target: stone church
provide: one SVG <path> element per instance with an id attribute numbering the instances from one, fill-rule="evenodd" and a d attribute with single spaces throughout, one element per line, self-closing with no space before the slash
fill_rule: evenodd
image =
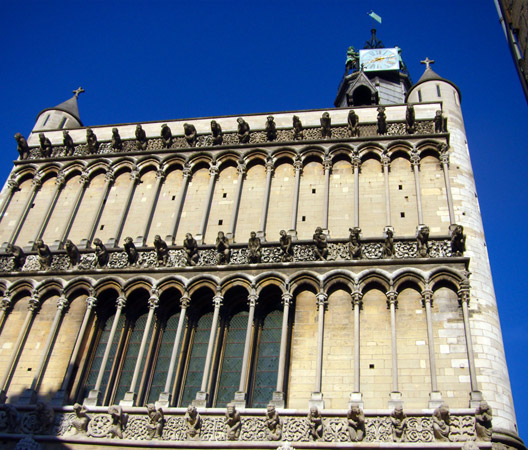
<path id="1" fill-rule="evenodd" d="M 81 88 L 67 101 L 39 113 L 30 135 L 15 134 L 18 156 L 0 196 L 0 443 L 3 448 L 159 448 L 322 449 L 347 448 L 526 449 L 518 434 L 498 315 L 461 108 L 461 92 L 454 82 L 437 75 L 427 57 L 422 76 L 414 84 L 397 47 L 386 47 L 374 35 L 359 52 L 350 46 L 334 108 L 86 127 L 81 120 L 77 103 Z"/>

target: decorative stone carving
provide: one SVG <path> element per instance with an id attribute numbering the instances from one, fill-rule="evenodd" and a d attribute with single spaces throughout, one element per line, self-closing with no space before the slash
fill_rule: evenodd
<path id="1" fill-rule="evenodd" d="M 55 414 L 53 409 L 44 402 L 39 401 L 36 404 L 34 412 L 36 420 L 37 432 L 36 434 L 47 434 L 50 430 L 51 426 L 53 425 L 54 421 Z"/>
<path id="2" fill-rule="evenodd" d="M 332 136 L 331 122 L 331 118 L 328 112 L 325 112 L 320 119 L 321 129 L 321 136 L 323 139 L 326 138 L 331 138 Z"/>
<path id="3" fill-rule="evenodd" d="M 463 231 L 463 226 L 455 224 L 450 228 L 452 228 L 451 233 L 451 252 L 453 256 L 463 256 L 466 249 L 465 242 L 466 244 L 466 236 Z"/>
<path id="4" fill-rule="evenodd" d="M 317 227 L 313 236 L 314 247 L 314 251 L 317 258 L 322 261 L 326 260 L 328 256 L 328 248 L 327 237 L 323 232 L 321 227 Z"/>
<path id="5" fill-rule="evenodd" d="M 238 118 L 237 120 L 238 124 L 238 130 L 237 134 L 239 141 L 239 143 L 243 144 L 244 143 L 249 143 L 250 139 L 250 128 L 247 122 L 242 118 Z"/>
<path id="6" fill-rule="evenodd" d="M 379 135 L 383 135 L 387 134 L 387 124 L 386 120 L 385 107 L 380 105 L 377 109 L 378 113 L 377 118 L 377 134 Z"/>
<path id="7" fill-rule="evenodd" d="M 24 265 L 26 261 L 26 256 L 22 248 L 18 246 L 12 244 L 8 244 L 6 251 L 7 254 L 12 256 L 13 258 L 13 266 L 14 270 L 20 270 Z"/>
<path id="8" fill-rule="evenodd" d="M 121 406 L 117 405 L 113 405 L 108 408 L 108 413 L 111 419 L 111 424 L 107 432 L 107 436 L 111 438 L 116 438 L 123 439 L 123 431 L 128 421 L 128 415 L 123 412 Z"/>
<path id="9" fill-rule="evenodd" d="M 434 410 L 432 420 L 433 418 L 433 432 L 434 436 L 437 441 L 449 441 L 450 425 L 450 419 L 449 406 L 443 404 Z"/>
<path id="10" fill-rule="evenodd" d="M 96 238 L 97 239 L 94 239 L 93 243 L 95 247 L 95 254 L 97 261 L 97 267 L 100 268 L 104 267 L 108 264 L 109 258 L 109 254 L 105 246 L 100 239 Z"/>
<path id="11" fill-rule="evenodd" d="M 257 237 L 255 232 L 251 232 L 250 237 L 248 243 L 248 253 L 247 260 L 248 258 L 248 263 L 252 264 L 261 262 L 261 240 Z"/>
<path id="12" fill-rule="evenodd" d="M 136 248 L 132 238 L 130 236 L 125 238 L 124 244 L 124 248 L 126 252 L 128 261 L 128 265 L 133 266 L 135 266 L 138 260 L 139 256 L 139 255 Z"/>
<path id="13" fill-rule="evenodd" d="M 76 268 L 80 262 L 81 256 L 77 246 L 70 240 L 68 239 L 65 243 L 65 248 L 69 261 L 71 269 L 72 268 Z"/>
<path id="14" fill-rule="evenodd" d="M 137 124 L 135 132 L 136 139 L 137 145 L 138 150 L 146 150 L 148 146 L 148 140 L 145 132 L 142 128 L 141 124 Z"/>
<path id="15" fill-rule="evenodd" d="M 408 419 L 401 406 L 397 406 L 393 411 L 390 416 L 392 427 L 392 434 L 394 442 L 401 442 L 405 440 L 405 433 L 408 423 Z"/>
<path id="16" fill-rule="evenodd" d="M 274 404 L 270 404 L 267 406 L 266 417 L 266 424 L 268 431 L 268 439 L 272 441 L 277 441 L 281 439 L 282 435 L 282 422 L 279 415 L 276 410 Z"/>
<path id="17" fill-rule="evenodd" d="M 391 227 L 386 227 L 385 230 L 385 239 L 383 245 L 383 258 L 391 258 L 395 255 L 395 251 L 393 239 L 393 231 Z"/>
<path id="18" fill-rule="evenodd" d="M 349 437 L 352 442 L 360 442 L 364 440 L 365 434 L 365 419 L 364 414 L 360 407 L 356 404 L 352 405 L 347 413 L 347 429 Z"/>
<path id="19" fill-rule="evenodd" d="M 191 124 L 186 123 L 183 125 L 184 131 L 184 135 L 187 143 L 189 147 L 194 147 L 196 146 L 197 138 L 197 132 L 195 126 Z"/>
<path id="20" fill-rule="evenodd" d="M 46 158 L 51 157 L 52 153 L 52 146 L 51 142 L 49 138 L 45 137 L 44 133 L 40 133 L 39 135 L 40 151 L 41 156 Z"/>
<path id="21" fill-rule="evenodd" d="M 348 116 L 347 123 L 348 121 L 348 129 L 351 137 L 358 137 L 360 136 L 359 123 L 359 118 L 357 114 L 356 114 L 354 110 L 350 110 Z"/>
<path id="22" fill-rule="evenodd" d="M 227 407 L 225 417 L 225 423 L 227 430 L 227 440 L 233 441 L 239 439 L 242 425 L 240 413 L 238 412 L 233 404 L 228 404 Z"/>
<path id="23" fill-rule="evenodd" d="M 165 421 L 162 409 L 160 408 L 156 409 L 155 404 L 147 404 L 147 413 L 149 421 L 147 425 L 148 435 L 149 439 L 161 439 L 162 437 Z"/>
<path id="24" fill-rule="evenodd" d="M 21 133 L 17 133 L 13 136 L 17 142 L 17 149 L 21 160 L 27 159 L 30 155 L 30 150 L 26 140 Z"/>
<path id="25" fill-rule="evenodd" d="M 39 258 L 40 270 L 49 270 L 51 267 L 53 259 L 53 256 L 48 245 L 45 244 L 42 239 L 38 239 L 35 243 L 36 248 L 37 252 Z"/>
<path id="26" fill-rule="evenodd" d="M 492 410 L 486 401 L 481 401 L 475 412 L 475 427 L 477 438 L 487 442 L 491 441 L 492 435 Z"/>
<path id="27" fill-rule="evenodd" d="M 117 128 L 112 128 L 112 133 L 111 146 L 115 151 L 120 152 L 123 150 L 123 142 L 120 136 L 119 132 Z"/>
<path id="28" fill-rule="evenodd" d="M 91 154 L 95 154 L 98 152 L 99 148 L 99 144 L 98 140 L 96 136 L 91 128 L 87 128 L 86 132 L 86 136 L 88 152 Z"/>
<path id="29" fill-rule="evenodd" d="M 18 442 L 14 448 L 16 449 L 14 450 L 40 450 L 42 449 L 41 445 L 32 438 L 32 437 L 27 436 L 18 441 Z"/>
<path id="30" fill-rule="evenodd" d="M 187 439 L 192 440 L 200 439 L 200 435 L 202 426 L 202 420 L 200 415 L 197 411 L 196 407 L 193 405 L 189 405 L 186 413 L 184 418 L 186 426 L 186 435 Z"/>
<path id="31" fill-rule="evenodd" d="M 212 120 L 211 123 L 212 141 L 214 146 L 221 145 L 223 142 L 223 134 L 221 126 L 214 120 Z"/>
<path id="32" fill-rule="evenodd" d="M 65 156 L 70 156 L 74 154 L 75 150 L 75 145 L 72 138 L 67 130 L 63 130 L 63 144 L 65 148 Z"/>
<path id="33" fill-rule="evenodd" d="M 217 265 L 229 264 L 231 256 L 231 251 L 229 243 L 223 232 L 219 230 L 215 245 L 217 256 Z"/>
<path id="34" fill-rule="evenodd" d="M 406 113 L 406 130 L 407 134 L 414 134 L 416 131 L 416 126 L 415 113 L 414 106 L 411 104 L 407 106 Z"/>
<path id="35" fill-rule="evenodd" d="M 421 225 L 417 227 L 416 241 L 417 249 L 417 253 L 419 257 L 427 257 L 429 253 L 429 248 L 428 244 L 429 236 L 429 226 Z"/>
<path id="36" fill-rule="evenodd" d="M 18 428 L 20 420 L 20 416 L 17 410 L 13 405 L 9 404 L 4 404 L 0 406 L 0 430 L 15 433 Z"/>
<path id="37" fill-rule="evenodd" d="M 293 261 L 294 257 L 294 253 L 292 241 L 291 236 L 288 235 L 285 230 L 280 230 L 280 238 L 279 242 L 282 253 L 281 262 L 289 262 Z"/>
<path id="38" fill-rule="evenodd" d="M 156 235 L 153 244 L 155 249 L 157 261 L 157 266 L 166 266 L 168 262 L 169 254 L 169 250 L 166 242 L 162 239 L 160 235 Z"/>
<path id="39" fill-rule="evenodd" d="M 277 138 L 277 131 L 273 116 L 268 116 L 267 119 L 265 128 L 266 136 L 268 141 L 275 141 Z"/>
<path id="40" fill-rule="evenodd" d="M 296 140 L 303 140 L 304 136 L 304 133 L 302 123 L 299 117 L 295 115 L 294 115 L 292 120 L 293 122 L 293 139 Z"/>
<path id="41" fill-rule="evenodd" d="M 349 249 L 349 253 L 350 259 L 356 260 L 361 258 L 361 247 L 360 236 L 361 230 L 358 226 L 353 228 L 349 228 L 349 244 L 348 242 Z"/>
<path id="42" fill-rule="evenodd" d="M 79 403 L 75 403 L 73 407 L 74 415 L 75 413 L 75 418 L 71 422 L 71 429 L 74 435 L 77 434 L 86 434 L 90 420 L 89 416 L 87 415 L 87 411 L 85 407 Z"/>
<path id="43" fill-rule="evenodd" d="M 199 260 L 198 246 L 196 241 L 190 233 L 187 233 L 183 244 L 185 252 L 186 260 L 187 265 L 194 266 L 198 264 Z"/>
<path id="44" fill-rule="evenodd" d="M 161 126 L 161 135 L 163 147 L 167 149 L 172 147 L 173 141 L 173 136 L 171 130 L 166 123 Z"/>
<path id="45" fill-rule="evenodd" d="M 444 118 L 441 110 L 437 110 L 435 114 L 434 121 L 434 129 L 435 133 L 442 133 L 447 132 L 447 118 Z"/>
<path id="46" fill-rule="evenodd" d="M 315 406 L 311 406 L 307 418 L 308 423 L 309 427 L 309 433 L 312 440 L 317 441 L 322 440 L 324 432 L 324 427 L 322 417 L 317 407 Z"/>

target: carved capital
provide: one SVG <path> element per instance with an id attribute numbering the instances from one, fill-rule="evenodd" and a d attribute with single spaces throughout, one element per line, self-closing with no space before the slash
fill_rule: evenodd
<path id="1" fill-rule="evenodd" d="M 237 166 L 237 173 L 240 177 L 241 174 L 242 176 L 245 175 L 246 171 L 246 165 L 243 163 L 239 163 Z"/>
<path id="2" fill-rule="evenodd" d="M 184 178 L 188 178 L 191 177 L 192 171 L 191 167 L 189 164 L 185 164 L 183 168 L 183 176 Z"/>
<path id="3" fill-rule="evenodd" d="M 293 164 L 294 170 L 297 172 L 301 172 L 303 167 L 303 165 L 301 159 L 297 158 L 296 158 Z"/>
<path id="4" fill-rule="evenodd" d="M 79 179 L 79 183 L 84 187 L 88 185 L 90 181 L 89 174 L 88 172 L 83 171 Z"/>
<path id="5" fill-rule="evenodd" d="M 440 154 L 440 160 L 443 165 L 447 165 L 449 167 L 450 158 L 448 153 L 446 152 Z"/>
<path id="6" fill-rule="evenodd" d="M 433 291 L 429 289 L 424 289 L 422 292 L 422 306 L 425 307 L 428 303 L 431 307 L 433 304 Z"/>
<path id="7" fill-rule="evenodd" d="M 215 308 L 219 308 L 222 306 L 223 302 L 223 296 L 219 293 L 217 293 L 213 298 L 213 304 Z"/>
<path id="8" fill-rule="evenodd" d="M 352 303 L 354 308 L 357 307 L 361 308 L 362 304 L 362 300 L 363 294 L 359 291 L 355 291 L 351 293 Z"/>
<path id="9" fill-rule="evenodd" d="M 124 296 L 119 296 L 116 300 L 116 305 L 117 309 L 122 309 L 126 306 L 127 300 Z"/>
<path id="10" fill-rule="evenodd" d="M 31 183 L 34 190 L 36 190 L 40 189 L 41 185 L 42 185 L 42 181 L 40 177 L 41 176 L 35 176 L 32 181 L 32 183 Z"/>
<path id="11" fill-rule="evenodd" d="M 69 305 L 69 302 L 67 298 L 63 296 L 61 296 L 57 301 L 57 309 L 61 311 L 65 310 Z"/>
<path id="12" fill-rule="evenodd" d="M 130 173 L 130 178 L 131 182 L 135 183 L 139 181 L 140 177 L 140 174 L 136 167 Z"/>
<path id="13" fill-rule="evenodd" d="M 6 311 L 10 308 L 11 304 L 11 299 L 8 293 L 6 293 L 5 296 L 0 299 L 0 310 Z"/>
<path id="14" fill-rule="evenodd" d="M 286 292 L 282 294 L 282 303 L 285 307 L 289 307 L 291 305 L 293 298 L 292 294 L 288 292 Z"/>
<path id="15" fill-rule="evenodd" d="M 412 166 L 415 167 L 417 166 L 419 169 L 420 160 L 420 156 L 418 152 L 413 150 L 411 153 L 410 158 Z"/>
<path id="16" fill-rule="evenodd" d="M 37 291 L 33 292 L 32 296 L 29 300 L 28 305 L 28 310 L 34 312 L 36 312 L 40 306 L 39 295 Z"/>
<path id="17" fill-rule="evenodd" d="M 387 154 L 383 154 L 381 158 L 381 162 L 384 168 L 389 169 L 390 167 L 390 158 Z"/>
<path id="18" fill-rule="evenodd" d="M 218 175 L 219 171 L 218 166 L 214 165 L 211 165 L 209 169 L 209 171 L 210 177 L 214 178 L 215 177 Z"/>
<path id="19" fill-rule="evenodd" d="M 12 177 L 8 179 L 7 183 L 8 189 L 12 191 L 17 189 L 19 186 L 17 180 L 13 177 Z"/>
<path id="20" fill-rule="evenodd" d="M 250 308 L 255 308 L 258 302 L 258 296 L 255 294 L 257 293 L 250 293 L 248 296 L 248 304 Z"/>
<path id="21" fill-rule="evenodd" d="M 111 183 L 115 181 L 115 175 L 113 170 L 109 168 L 105 174 L 105 182 L 107 183 Z"/>
<path id="22" fill-rule="evenodd" d="M 270 159 L 268 159 L 265 164 L 266 173 L 273 173 L 274 169 L 274 164 L 272 160 Z"/>
<path id="23" fill-rule="evenodd" d="M 96 307 L 98 299 L 94 296 L 88 296 L 85 300 L 87 304 L 87 308 L 89 309 L 92 309 Z"/>
<path id="24" fill-rule="evenodd" d="M 152 295 L 151 293 L 151 296 L 148 300 L 148 305 L 149 309 L 156 309 L 159 305 L 160 300 L 158 296 L 156 295 Z"/>
<path id="25" fill-rule="evenodd" d="M 66 180 L 66 179 L 65 175 L 63 171 L 59 171 L 57 174 L 55 184 L 59 189 L 62 189 L 64 187 Z"/>
<path id="26" fill-rule="evenodd" d="M 332 161 L 330 158 L 326 157 L 325 157 L 323 161 L 323 167 L 325 172 L 329 172 L 332 168 Z"/>
<path id="27" fill-rule="evenodd" d="M 326 308 L 328 296 L 327 294 L 323 292 L 318 292 L 320 293 L 316 294 L 317 308 L 319 311 L 320 307 Z"/>
<path id="28" fill-rule="evenodd" d="M 468 307 L 469 306 L 470 298 L 470 292 L 469 288 L 461 288 L 458 292 L 459 305 L 461 306 L 465 303 Z"/>
<path id="29" fill-rule="evenodd" d="M 161 169 L 161 168 L 156 171 L 156 179 L 162 181 L 165 177 L 166 174 L 165 173 L 164 169 Z"/>
<path id="30" fill-rule="evenodd" d="M 397 302 L 398 292 L 392 290 L 386 293 L 387 301 L 387 307 L 390 308 L 392 304 L 395 308 L 397 308 Z"/>
<path id="31" fill-rule="evenodd" d="M 181 296 L 180 301 L 180 306 L 182 310 L 186 309 L 189 307 L 191 300 L 191 299 L 187 292 L 186 292 Z"/>
<path id="32" fill-rule="evenodd" d="M 351 163 L 354 168 L 355 169 L 359 169 L 361 165 L 361 159 L 358 154 L 354 154 L 351 158 Z"/>

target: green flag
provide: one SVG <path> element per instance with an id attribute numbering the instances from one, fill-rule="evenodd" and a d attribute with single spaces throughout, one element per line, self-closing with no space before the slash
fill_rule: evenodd
<path id="1" fill-rule="evenodd" d="M 371 12 L 367 14 L 373 19 L 380 23 L 381 24 L 382 22 L 382 18 L 378 15 L 372 11 Z"/>

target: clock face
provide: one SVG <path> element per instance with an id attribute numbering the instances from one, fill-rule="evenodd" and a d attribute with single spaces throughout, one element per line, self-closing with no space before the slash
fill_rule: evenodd
<path id="1" fill-rule="evenodd" d="M 400 70 L 398 50 L 395 48 L 383 48 L 381 49 L 368 49 L 360 50 L 360 66 L 363 66 L 363 71 L 375 71 L 396 70 Z"/>

